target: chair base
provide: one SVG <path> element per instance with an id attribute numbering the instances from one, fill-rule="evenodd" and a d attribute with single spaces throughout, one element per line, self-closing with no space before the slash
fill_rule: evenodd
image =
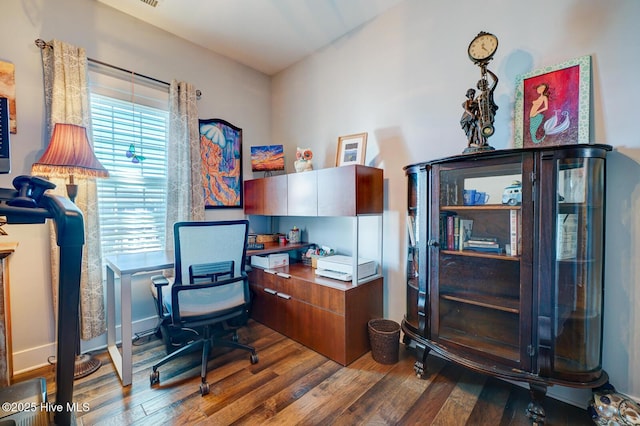
<path id="1" fill-rule="evenodd" d="M 206 379 L 210 350 L 214 347 L 227 347 L 233 349 L 239 349 L 251 352 L 250 361 L 253 365 L 260 361 L 254 347 L 242 344 L 238 342 L 237 334 L 235 330 L 232 331 L 233 335 L 233 340 L 222 339 L 217 337 L 209 337 L 210 331 L 207 326 L 203 337 L 197 340 L 192 341 L 177 349 L 171 351 L 167 345 L 168 355 L 158 362 L 152 367 L 152 372 L 150 375 L 150 385 L 152 386 L 159 383 L 160 379 L 158 368 L 167 363 L 185 354 L 202 350 L 200 394 L 203 396 L 209 393 L 210 389 Z M 163 335 L 166 343 L 171 340 L 168 330 L 164 330 Z"/>

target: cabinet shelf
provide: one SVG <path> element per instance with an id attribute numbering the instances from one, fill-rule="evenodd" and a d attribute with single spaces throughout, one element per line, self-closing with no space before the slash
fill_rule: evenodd
<path id="1" fill-rule="evenodd" d="M 465 256 L 478 258 L 482 258 L 495 259 L 509 261 L 520 261 L 520 256 L 512 256 L 504 254 L 492 253 L 475 251 L 471 250 L 441 250 L 441 253 L 456 256 Z"/>
<path id="2" fill-rule="evenodd" d="M 510 298 L 467 292 L 440 290 L 440 297 L 444 299 L 462 303 L 511 313 L 516 314 L 520 314 L 519 301 L 512 298 Z"/>
<path id="3" fill-rule="evenodd" d="M 522 206 L 518 205 L 512 206 L 508 205 L 496 204 L 487 204 L 483 205 L 474 205 L 470 206 L 458 205 L 449 205 L 441 206 L 440 209 L 442 211 L 480 211 L 505 210 L 520 210 Z"/>
<path id="4" fill-rule="evenodd" d="M 440 331 L 440 339 L 469 348 L 475 351 L 487 352 L 504 359 L 514 361 L 519 361 L 519 347 L 506 344 L 504 342 L 479 336 L 475 336 L 467 334 L 459 330 L 451 328 L 442 328 Z"/>

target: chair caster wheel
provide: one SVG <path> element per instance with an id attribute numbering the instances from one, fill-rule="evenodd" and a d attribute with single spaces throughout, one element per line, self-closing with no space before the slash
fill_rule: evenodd
<path id="1" fill-rule="evenodd" d="M 252 354 L 250 358 L 251 364 L 257 364 L 259 360 L 258 355 L 256 354 Z"/>
<path id="2" fill-rule="evenodd" d="M 159 371 L 153 371 L 150 375 L 150 385 L 152 386 L 159 383 L 160 379 L 160 376 Z"/>
<path id="3" fill-rule="evenodd" d="M 204 382 L 200 384 L 200 390 L 201 396 L 205 396 L 205 395 L 209 394 L 210 390 L 209 384 L 206 382 Z"/>

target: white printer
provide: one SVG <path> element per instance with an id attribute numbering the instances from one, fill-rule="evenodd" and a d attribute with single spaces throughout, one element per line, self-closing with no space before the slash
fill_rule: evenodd
<path id="1" fill-rule="evenodd" d="M 317 263 L 316 275 L 347 281 L 351 281 L 353 274 L 353 260 L 352 256 L 336 255 L 335 255 L 318 258 Z M 358 258 L 358 278 L 361 279 L 377 274 L 377 265 L 375 261 L 362 258 Z"/>

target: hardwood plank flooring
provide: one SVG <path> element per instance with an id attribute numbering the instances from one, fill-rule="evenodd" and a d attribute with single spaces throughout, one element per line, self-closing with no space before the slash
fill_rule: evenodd
<path id="1" fill-rule="evenodd" d="M 428 359 L 426 379 L 418 379 L 413 370 L 414 357 L 401 345 L 399 363 L 391 365 L 376 363 L 368 352 L 346 368 L 253 320 L 247 327 L 239 330 L 240 340 L 256 347 L 260 361 L 252 366 L 246 352 L 217 349 L 209 364 L 210 394 L 202 398 L 199 392 L 199 353 L 185 356 L 160 368 L 160 383 L 152 388 L 148 382 L 152 364 L 166 355 L 162 341 L 153 336 L 134 346 L 133 367 L 133 385 L 122 388 L 106 351 L 95 355 L 104 363 L 94 374 L 76 381 L 74 385 L 74 401 L 88 409 L 76 413 L 76 424 L 81 425 L 295 425 L 459 425 L 518 426 L 531 424 L 524 413 L 529 400 L 528 390 L 494 378 L 475 373 L 433 356 Z M 544 404 L 547 414 L 547 425 L 592 425 L 586 410 L 546 397 Z M 48 367 L 15 377 L 15 381 L 27 380 L 33 377 L 46 377 L 50 402 L 55 400 L 54 368 Z"/>

